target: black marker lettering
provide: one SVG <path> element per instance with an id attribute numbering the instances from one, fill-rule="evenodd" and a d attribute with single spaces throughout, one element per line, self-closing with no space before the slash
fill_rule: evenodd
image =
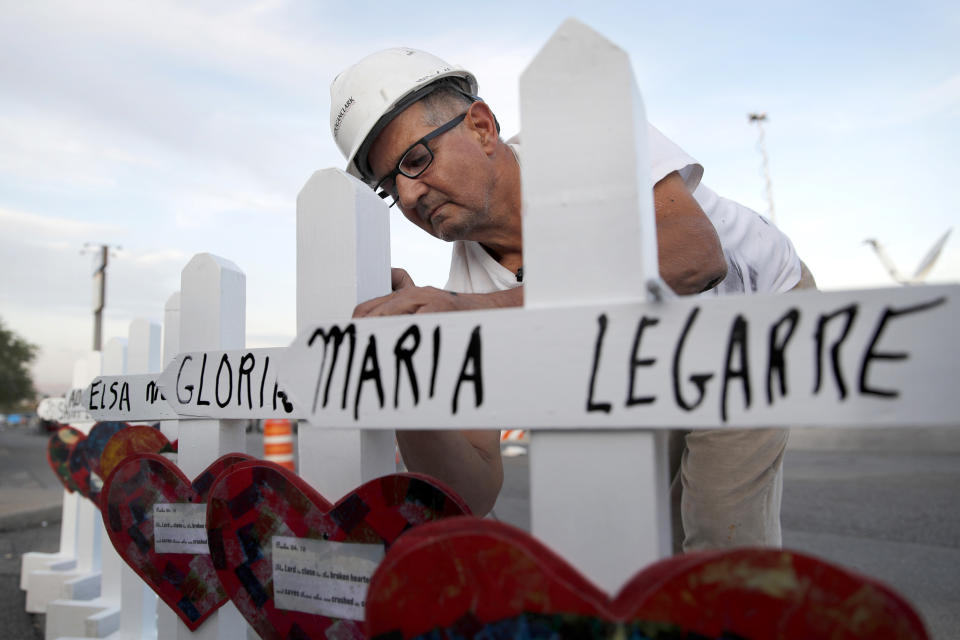
<path id="1" fill-rule="evenodd" d="M 655 402 L 657 396 L 646 396 L 636 397 L 634 393 L 635 389 L 635 377 L 637 368 L 643 366 L 651 366 L 657 362 L 655 358 L 640 359 L 638 356 L 642 335 L 646 328 L 655 326 L 659 323 L 659 319 L 643 316 L 637 326 L 632 349 L 629 376 L 629 381 L 626 406 L 633 406 L 639 404 L 651 404 Z"/>
<path id="2" fill-rule="evenodd" d="M 434 329 L 432 337 L 433 350 L 432 355 L 432 366 L 430 384 L 429 397 L 433 398 L 435 394 L 435 386 L 437 375 L 440 350 L 440 329 L 438 325 Z"/>
<path id="3" fill-rule="evenodd" d="M 264 403 L 264 388 L 268 370 L 269 368 L 269 356 L 266 356 L 264 362 L 264 369 L 263 374 L 261 379 L 260 390 L 260 394 L 259 407 L 263 409 Z"/>
<path id="4" fill-rule="evenodd" d="M 95 401 L 96 396 L 99 395 L 98 387 L 102 384 L 102 380 L 98 379 L 93 381 L 91 385 L 91 389 L 90 398 L 88 405 L 88 410 L 95 410 L 97 407 Z"/>
<path id="5" fill-rule="evenodd" d="M 345 375 L 341 408 L 345 409 L 347 405 L 347 394 L 356 344 L 356 333 L 355 326 L 351 323 L 342 331 L 336 324 L 330 329 L 329 334 L 322 328 L 316 329 L 308 341 L 308 347 L 313 345 L 317 338 L 322 338 L 324 347 L 319 370 L 313 402 L 312 413 L 316 413 L 320 389 L 323 379 L 324 368 L 327 358 L 328 345 L 333 341 L 333 353 L 330 364 L 327 370 L 327 378 L 324 390 L 323 407 L 327 406 L 330 388 L 341 344 L 345 335 L 350 337 L 350 348 Z"/>
<path id="6" fill-rule="evenodd" d="M 792 308 L 771 327 L 769 334 L 768 351 L 767 383 L 766 388 L 768 405 L 773 405 L 774 374 L 779 380 L 779 395 L 784 398 L 788 392 L 784 353 L 786 346 L 793 334 L 801 314 L 797 308 Z M 780 340 L 779 336 L 781 327 L 789 322 L 786 333 Z"/>
<path id="7" fill-rule="evenodd" d="M 232 386 L 232 368 L 229 362 L 228 356 L 225 352 L 221 358 L 216 377 L 215 386 L 215 399 L 219 407 L 222 408 L 226 407 L 229 403 L 232 396 L 233 387 Z M 225 365 L 229 377 L 227 398 L 222 403 L 220 397 L 221 375 Z"/>
<path id="8" fill-rule="evenodd" d="M 401 363 L 405 365 L 410 384 L 413 397 L 413 406 L 417 406 L 419 398 L 419 389 L 412 358 L 420 343 L 420 331 L 418 326 L 412 325 L 403 333 L 397 341 L 394 348 L 395 364 L 394 408 L 398 408 L 399 400 L 399 394 Z M 412 346 L 408 348 L 403 345 L 409 336 L 412 340 Z"/>
<path id="9" fill-rule="evenodd" d="M 289 400 L 285 392 L 279 391 L 277 395 L 281 401 L 283 408 L 284 412 L 288 414 L 293 413 L 294 409 L 293 404 Z"/>
<path id="10" fill-rule="evenodd" d="M 124 403 L 126 403 L 126 410 L 130 412 L 129 383 L 124 382 L 121 387 L 119 406 L 119 410 L 123 410 Z"/>
<path id="11" fill-rule="evenodd" d="M 588 396 L 586 408 L 587 412 L 602 411 L 609 414 L 612 408 L 612 404 L 608 402 L 597 402 L 594 400 L 597 371 L 599 367 L 603 341 L 607 325 L 607 318 L 606 314 L 602 314 L 597 318 L 598 325 L 598 329 L 588 390 Z"/>
<path id="12" fill-rule="evenodd" d="M 687 411 L 691 411 L 697 408 L 703 401 L 706 393 L 706 383 L 714 376 L 710 373 L 690 374 L 690 381 L 695 384 L 699 393 L 698 397 L 693 404 L 689 404 L 682 396 L 680 381 L 680 363 L 683 347 L 687 336 L 699 312 L 699 307 L 695 307 L 688 317 L 675 348 L 672 370 L 673 387 L 675 400 L 678 406 Z"/>
<path id="13" fill-rule="evenodd" d="M 832 368 L 841 400 L 846 398 L 847 392 L 841 369 L 839 351 L 851 328 L 858 311 L 858 304 L 852 304 L 828 314 L 824 314 L 819 317 L 815 334 L 816 346 L 815 360 L 816 358 L 814 393 L 819 393 L 822 380 L 822 365 L 825 328 L 828 322 L 841 315 L 846 315 L 846 323 L 840 336 L 833 344 L 830 351 L 832 363 Z"/>
<path id="14" fill-rule="evenodd" d="M 248 408 L 252 409 L 251 373 L 255 367 L 255 356 L 251 353 L 247 353 L 242 356 L 238 369 L 238 379 L 237 394 L 238 406 L 242 406 L 242 389 L 245 375 L 247 379 L 247 392 Z"/>
<path id="15" fill-rule="evenodd" d="M 192 360 L 192 356 L 189 355 L 184 357 L 179 368 L 177 378 L 176 385 L 177 399 L 180 405 L 184 405 L 189 404 L 193 396 L 193 385 L 185 385 L 183 388 L 191 393 L 185 400 L 180 393 L 180 380 L 182 373 L 184 367 L 188 361 Z"/>
<path id="16" fill-rule="evenodd" d="M 455 387 L 452 403 L 452 413 L 456 415 L 458 408 L 458 399 L 461 383 L 465 381 L 473 381 L 475 394 L 475 407 L 479 407 L 483 401 L 483 380 L 481 355 L 482 351 L 481 344 L 480 326 L 476 326 L 472 331 L 463 362 Z M 472 372 L 467 374 L 468 363 L 472 363 Z"/>
<path id="17" fill-rule="evenodd" d="M 945 303 L 946 298 L 942 297 L 934 300 L 909 307 L 898 309 L 886 306 L 875 329 L 867 350 L 862 360 L 859 375 L 859 390 L 861 394 L 892 398 L 899 397 L 899 391 L 882 389 L 869 386 L 867 380 L 869 367 L 872 360 L 891 360 L 896 361 L 908 359 L 909 354 L 904 352 L 879 352 L 875 350 L 888 321 L 897 317 L 929 310 Z"/>
<path id="18" fill-rule="evenodd" d="M 115 408 L 118 398 L 117 388 L 118 382 L 114 380 L 109 387 L 111 395 L 111 401 L 109 407 L 111 409 Z"/>
<path id="19" fill-rule="evenodd" d="M 725 362 L 725 368 L 721 393 L 721 422 L 727 422 L 727 395 L 729 381 L 733 378 L 740 378 L 743 384 L 745 409 L 749 409 L 751 404 L 751 396 L 747 339 L 747 323 L 745 317 L 738 314 L 735 318 L 729 336 Z M 731 364 L 735 350 L 739 355 L 740 369 L 732 369 Z"/>
<path id="20" fill-rule="evenodd" d="M 205 367 L 207 359 L 207 355 L 206 352 L 203 356 L 198 390 L 197 395 L 197 405 L 209 406 L 210 402 L 202 399 L 203 383 L 204 381 Z"/>
<path id="21" fill-rule="evenodd" d="M 382 409 L 384 405 L 384 396 L 376 347 L 376 340 L 374 335 L 369 335 L 368 344 L 363 357 L 358 383 L 355 395 L 354 414 L 354 419 L 358 421 L 358 409 L 362 390 L 365 380 L 375 380 L 380 408 Z"/>

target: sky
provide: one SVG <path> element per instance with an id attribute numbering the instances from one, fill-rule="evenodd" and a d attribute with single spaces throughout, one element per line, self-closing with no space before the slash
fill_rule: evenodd
<path id="1" fill-rule="evenodd" d="M 179 288 L 180 271 L 195 253 L 210 252 L 235 262 L 247 275 L 247 347 L 286 346 L 295 334 L 295 204 L 297 193 L 314 171 L 345 164 L 329 135 L 329 83 L 338 72 L 373 51 L 397 45 L 424 49 L 474 72 L 507 137 L 520 130 L 517 78 L 565 18 L 576 17 L 628 52 L 650 121 L 705 166 L 703 182 L 721 194 L 768 215 L 756 125 L 748 123 L 747 113 L 766 112 L 765 132 L 776 219 L 825 290 L 895 285 L 864 239 L 880 240 L 901 272 L 911 273 L 940 235 L 957 225 L 960 185 L 960 5 L 955 2 L 726 2 L 722 3 L 562 2 L 407 3 L 296 1 L 153 2 L 0 1 L 0 320 L 41 349 L 32 370 L 39 391 L 55 395 L 70 387 L 73 363 L 92 347 L 91 254 L 82 254 L 85 243 L 112 245 L 103 338 L 125 337 L 132 318 L 162 319 L 165 300 Z M 450 247 L 413 227 L 395 212 L 391 214 L 391 263 L 407 268 L 419 285 L 444 285 Z M 960 281 L 960 232 L 954 231 L 926 282 Z"/>

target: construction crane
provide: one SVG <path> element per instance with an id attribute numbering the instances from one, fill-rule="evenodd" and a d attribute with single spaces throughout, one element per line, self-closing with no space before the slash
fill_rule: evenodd
<path id="1" fill-rule="evenodd" d="M 904 285 L 920 284 L 931 271 L 943 248 L 952 230 L 950 227 L 934 244 L 920 263 L 912 276 L 906 277 L 901 274 L 883 247 L 876 239 L 868 238 L 863 242 L 871 246 L 888 272 L 895 281 Z"/>

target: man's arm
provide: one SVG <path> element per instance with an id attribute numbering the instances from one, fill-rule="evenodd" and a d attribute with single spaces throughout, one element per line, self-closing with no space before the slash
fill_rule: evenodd
<path id="1" fill-rule="evenodd" d="M 727 268 L 717 232 L 677 172 L 672 172 L 657 183 L 653 190 L 657 231 L 659 267 L 662 279 L 679 295 L 700 293 L 715 286 L 725 277 Z M 392 283 L 394 291 L 390 294 L 369 300 L 357 306 L 354 313 L 355 317 L 377 316 L 523 306 L 523 287 L 483 294 L 460 294 L 431 287 L 416 287 L 404 269 L 392 269 Z"/>
<path id="2" fill-rule="evenodd" d="M 726 275 L 727 265 L 716 230 L 687 187 L 680 175 L 675 171 L 658 181 L 653 190 L 658 244 L 658 260 L 661 277 L 679 295 L 696 294 L 712 288 L 721 282 Z"/>
<path id="3" fill-rule="evenodd" d="M 813 276 L 804 262 L 800 260 L 801 274 L 799 282 L 790 290 L 813 289 L 817 289 L 817 285 Z"/>
<path id="4" fill-rule="evenodd" d="M 435 477 L 449 486 L 465 500 L 475 515 L 484 516 L 493 508 L 503 482 L 503 470 L 500 452 L 500 430 L 425 430 L 421 431 L 399 430 L 396 434 L 401 453 L 408 469 Z"/>
<path id="5" fill-rule="evenodd" d="M 507 290 L 481 294 L 460 293 L 429 287 L 417 287 L 404 269 L 392 268 L 392 278 L 393 293 L 363 302 L 354 309 L 354 317 L 367 317 L 469 310 L 478 309 L 516 307 L 523 305 L 523 287 L 518 287 Z"/>
<path id="6" fill-rule="evenodd" d="M 484 516 L 493 508 L 503 481 L 503 473 L 498 430 L 398 430 L 395 435 L 406 466 L 411 471 L 427 474 L 446 484 L 465 500 L 475 515 Z M 354 310 L 354 317 L 377 316 L 480 308 L 469 305 L 523 306 L 522 288 L 487 295 L 477 294 L 458 294 L 429 287 L 416 287 L 406 270 L 395 268 L 391 270 L 391 282 L 394 293 L 364 302 Z"/>

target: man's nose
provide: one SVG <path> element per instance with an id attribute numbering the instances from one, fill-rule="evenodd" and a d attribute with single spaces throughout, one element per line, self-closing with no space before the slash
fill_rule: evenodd
<path id="1" fill-rule="evenodd" d="M 408 209 L 414 209 L 420 199 L 428 190 L 426 186 L 417 178 L 410 178 L 402 174 L 398 174 L 395 180 L 399 203 L 401 207 Z"/>

